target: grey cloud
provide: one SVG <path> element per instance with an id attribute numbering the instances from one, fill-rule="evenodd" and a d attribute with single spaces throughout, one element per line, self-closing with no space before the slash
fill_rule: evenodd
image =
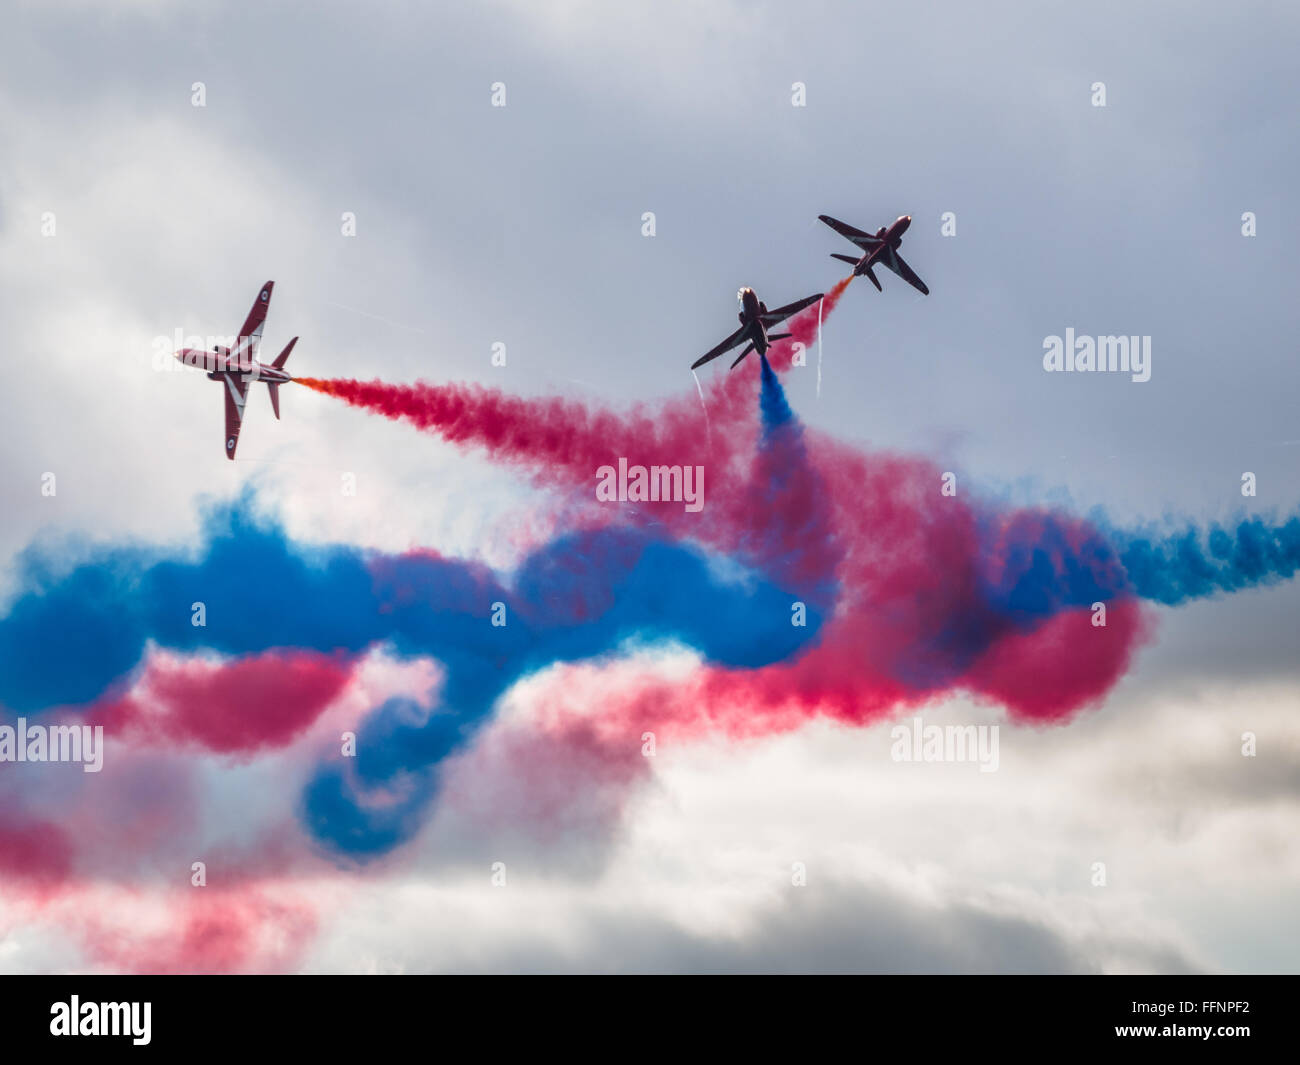
<path id="1" fill-rule="evenodd" d="M 1073 940 L 1061 930 L 1023 916 L 993 912 L 967 904 L 922 905 L 864 884 L 829 881 L 788 890 L 788 895 L 745 915 L 746 929 L 740 936 L 696 933 L 662 917 L 592 910 L 564 923 L 565 945 L 546 933 L 518 934 L 507 943 L 478 943 L 471 953 L 444 939 L 427 949 L 437 960 L 421 960 L 418 947 L 401 951 L 402 967 L 408 971 L 579 973 L 878 973 L 895 974 L 1096 973 L 1119 965 L 1128 970 L 1173 973 L 1193 971 L 1195 967 L 1181 950 L 1163 941 L 1101 934 Z"/>

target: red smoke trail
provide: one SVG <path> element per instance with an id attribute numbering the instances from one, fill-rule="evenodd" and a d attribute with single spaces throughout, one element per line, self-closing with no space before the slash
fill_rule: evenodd
<path id="1" fill-rule="evenodd" d="M 790 320 L 788 330 L 792 335 L 788 340 L 780 341 L 769 351 L 768 358 L 771 365 L 779 372 L 790 368 L 795 343 L 801 344 L 808 349 L 817 339 L 819 322 L 823 325 L 854 278 L 850 275 L 837 282 L 825 295 L 819 304 L 814 304 Z"/>
<path id="2" fill-rule="evenodd" d="M 133 753 L 117 745 L 91 787 L 70 793 L 53 819 L 25 813 L 21 790 L 7 788 L 0 796 L 0 937 L 21 926 L 50 927 L 82 944 L 88 964 L 119 972 L 266 972 L 295 968 L 316 930 L 316 910 L 286 874 L 285 853 L 296 854 L 302 866 L 320 869 L 302 847 L 288 848 L 278 839 L 257 839 L 249 846 L 205 848 L 202 854 L 212 877 L 211 885 L 197 891 L 188 880 L 200 823 L 192 802 L 195 781 L 191 770 L 177 765 L 160 775 Z"/>
<path id="3" fill-rule="evenodd" d="M 597 469 L 626 457 L 629 464 L 705 465 L 707 505 L 702 513 L 684 513 L 680 503 L 649 504 L 635 514 L 668 525 L 676 532 L 708 542 L 734 544 L 734 529 L 753 513 L 752 465 L 757 443 L 757 406 L 754 400 L 755 358 L 733 372 L 719 372 L 705 390 L 709 414 L 689 394 L 651 407 L 642 403 L 623 413 L 591 408 L 580 402 L 559 398 L 525 399 L 477 385 L 416 383 L 403 385 L 345 379 L 296 378 L 304 386 L 441 437 L 452 443 L 482 448 L 494 460 L 528 468 L 536 482 L 549 488 L 592 490 Z M 820 302 L 789 320 L 790 339 L 780 341 L 768 352 L 769 363 L 779 372 L 790 368 L 795 343 L 807 346 L 815 342 L 820 314 L 822 322 L 832 313 L 853 277 L 838 281 Z"/>
<path id="4" fill-rule="evenodd" d="M 0 821 L 0 880 L 9 890 L 16 886 L 35 894 L 38 902 L 55 892 L 71 873 L 74 848 L 67 832 L 58 824 L 7 814 Z"/>
<path id="5" fill-rule="evenodd" d="M 393 419 L 401 419 L 454 443 L 483 447 L 493 459 L 531 464 L 543 469 L 580 470 L 588 481 L 597 467 L 628 456 L 627 445 L 634 442 L 644 454 L 635 460 L 673 462 L 672 452 L 699 454 L 706 445 L 703 413 L 694 402 L 672 401 L 654 412 L 640 405 L 623 415 L 589 408 L 582 403 L 558 398 L 524 399 L 482 386 L 454 384 L 434 385 L 422 382 L 406 385 L 339 379 L 296 378 L 297 383 Z M 713 416 L 731 422 L 739 415 L 740 395 L 724 395 Z"/>
<path id="6" fill-rule="evenodd" d="M 193 746 L 224 754 L 250 754 L 260 749 L 282 747 L 293 741 L 341 694 L 351 675 L 351 664 L 340 657 L 295 649 L 260 653 L 219 664 L 200 659 L 190 660 L 158 659 L 150 663 L 132 692 L 92 706 L 86 721 L 104 726 L 107 734 L 123 734 L 132 739 Z"/>
<path id="7" fill-rule="evenodd" d="M 961 690 L 1005 704 L 1013 718 L 1059 720 L 1102 697 L 1122 675 L 1147 628 L 1145 614 L 1133 601 L 1111 601 L 1107 626 L 1093 627 L 1087 609 L 1050 613 L 1017 629 L 1006 617 L 991 617 L 981 592 L 991 561 L 979 533 L 988 516 L 969 502 L 940 494 L 941 471 L 924 460 L 860 452 L 821 435 L 805 433 L 798 447 L 783 454 L 797 474 L 778 479 L 782 464 L 759 450 L 754 359 L 735 372 L 715 374 L 709 389 L 714 428 L 704 512 L 686 515 L 678 505 L 630 507 L 624 521 L 650 515 L 668 529 L 733 551 L 795 559 L 795 581 L 826 575 L 823 567 L 833 563 L 840 594 L 814 648 L 795 660 L 756 671 L 706 670 L 693 699 L 656 689 L 646 704 L 691 717 L 720 715 L 728 704 L 743 708 L 733 727 L 761 727 L 762 720 L 823 714 L 857 724 L 897 707 Z M 571 488 L 591 486 L 596 469 L 623 456 L 640 464 L 698 462 L 706 447 L 705 420 L 693 395 L 620 414 L 561 399 L 522 400 L 485 388 L 308 380 L 302 383 L 458 442 L 484 447 L 493 458 L 530 468 L 541 482 Z M 773 370 L 788 369 L 795 342 L 809 345 L 816 337 L 818 308 L 814 305 L 790 321 L 792 336 L 768 353 Z M 847 277 L 833 287 L 821 305 L 824 320 L 853 280 Z M 639 700 L 634 691 L 613 699 L 610 706 Z"/>
<path id="8" fill-rule="evenodd" d="M 483 447 L 493 459 L 532 465 L 544 479 L 551 472 L 577 472 L 587 484 L 598 466 L 626 457 L 635 462 L 685 463 L 688 455 L 700 456 L 706 448 L 707 433 L 703 411 L 688 397 L 670 401 L 651 410 L 642 404 L 621 415 L 560 398 L 524 399 L 481 386 L 416 382 L 410 385 L 298 377 L 299 384 L 432 433 L 454 443 Z M 754 421 L 753 392 L 747 381 L 756 360 L 750 360 L 742 371 L 718 375 L 708 389 L 711 419 L 724 430 Z M 791 339 L 777 342 L 768 354 L 773 369 L 788 370 L 795 343 L 810 345 L 816 338 L 819 309 L 815 304 L 790 320 Z M 753 439 L 729 436 L 707 457 L 716 462 L 752 450 Z M 852 278 L 839 280 L 820 303 L 822 321 L 831 314 Z"/>
<path id="9" fill-rule="evenodd" d="M 315 935 L 319 924 L 316 908 L 280 891 L 240 885 L 234 888 L 208 887 L 199 892 L 187 884 L 169 892 L 159 891 L 152 900 L 153 921 L 158 927 L 142 928 L 134 921 L 114 921 L 101 915 L 100 907 L 81 918 L 80 936 L 89 959 L 114 971 L 141 974 L 246 974 L 291 971 L 297 965 Z M 129 909 L 130 901 L 124 901 L 106 912 L 115 914 Z"/>
<path id="10" fill-rule="evenodd" d="M 454 443 L 481 447 L 496 461 L 527 469 L 535 484 L 576 496 L 590 492 L 591 506 L 582 506 L 575 521 L 602 522 L 614 519 L 658 521 L 705 541 L 718 543 L 719 515 L 739 513 L 748 503 L 748 469 L 757 444 L 757 411 L 752 380 L 743 388 L 740 370 L 725 381 L 706 390 L 715 429 L 711 445 L 703 411 L 693 395 L 672 399 L 652 410 L 641 404 L 624 413 L 590 408 L 583 403 L 559 398 L 525 399 L 476 385 L 388 384 L 376 381 L 296 379 L 301 384 L 394 419 L 403 420 Z M 705 466 L 705 508 L 699 513 L 687 513 L 681 502 L 619 508 L 593 502 L 597 473 L 601 466 L 617 467 L 621 457 L 631 465 Z"/>
<path id="11" fill-rule="evenodd" d="M 704 668 L 685 680 L 648 676 L 635 683 L 610 681 L 588 701 L 578 698 L 578 680 L 562 679 L 553 704 L 543 713 L 563 725 L 574 706 L 586 701 L 617 734 L 718 729 L 733 735 L 754 735 L 794 728 L 819 715 L 857 726 L 959 691 L 1003 706 L 1014 720 L 1042 722 L 1062 721 L 1104 697 L 1122 675 L 1150 631 L 1150 617 L 1138 601 L 1118 597 L 1107 604 L 1106 626 L 1097 628 L 1087 607 L 1055 612 L 1021 628 L 988 613 L 982 584 L 1027 563 L 1006 553 L 1024 542 L 1037 546 L 1036 562 L 1060 568 L 1041 540 L 1030 535 L 1045 516 L 1035 511 L 1013 511 L 999 525 L 1021 535 L 989 546 L 980 531 L 991 515 L 940 491 L 942 470 L 924 460 L 888 455 L 865 455 L 830 438 L 808 434 L 806 444 L 831 511 L 828 521 L 839 553 L 837 606 L 814 645 L 796 659 L 757 669 Z M 964 625 L 977 629 L 968 657 L 953 652 Z M 1090 529 L 1076 521 L 1071 543 L 1086 542 Z M 576 679 L 588 666 L 566 666 L 561 676 Z M 747 524 L 732 530 L 736 542 L 749 533 Z M 1100 559 L 1092 564 L 1103 571 L 1113 564 Z"/>

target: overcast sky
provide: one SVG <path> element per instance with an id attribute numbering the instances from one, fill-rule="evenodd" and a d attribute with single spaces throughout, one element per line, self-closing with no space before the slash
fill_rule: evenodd
<path id="1" fill-rule="evenodd" d="M 1297 8 L 1283 3 L 699 3 L 262 4 L 230 14 L 220 4 L 138 1 L 108 11 L 84 2 L 11 3 L 0 40 L 0 281 L 9 398 L 0 425 L 0 554 L 63 538 L 182 542 L 196 534 L 199 501 L 248 491 L 298 537 L 396 549 L 419 545 L 504 563 L 531 490 L 487 461 L 303 390 L 285 390 L 282 422 L 254 395 L 235 464 L 223 461 L 219 392 L 197 375 L 156 370 L 154 338 L 234 333 L 263 280 L 277 281 L 263 355 L 300 334 L 290 369 L 313 375 L 479 381 L 522 394 L 564 394 L 617 405 L 693 391 L 688 365 L 734 327 L 736 288 L 751 284 L 771 306 L 830 287 L 850 246 L 816 220 L 824 212 L 869 230 L 911 214 L 902 252 L 932 290 L 925 298 L 885 271 L 883 294 L 858 281 L 824 327 L 820 395 L 815 360 L 785 378 L 792 405 L 807 423 L 860 446 L 927 455 L 990 497 L 1103 509 L 1115 523 L 1294 513 L 1300 504 L 1297 248 Z M 1003 770 L 891 763 L 886 729 L 815 728 L 742 746 L 706 744 L 662 763 L 626 806 L 596 811 L 579 837 L 530 843 L 542 873 L 506 903 L 485 897 L 454 803 L 434 817 L 402 866 L 332 886 L 348 903 L 294 966 L 309 969 L 1076 971 L 1286 970 L 1300 963 L 1298 588 L 1289 584 L 1163 612 L 1156 636 L 1105 706 L 1053 731 L 1003 729 Z M 1043 372 L 1043 338 L 1065 332 L 1151 336 L 1151 379 Z M 10 929 L 0 966 L 25 971 L 81 964 L 47 928 Z M 934 721 L 1001 721 L 996 708 L 934 706 Z M 358 473 L 360 505 L 339 503 L 339 471 Z M 794 859 L 813 870 L 805 895 L 784 886 Z M 420 915 L 398 928 L 384 918 L 398 901 Z M 1260 758 L 1239 756 L 1242 731 L 1260 734 Z M 1095 861 L 1108 862 L 1109 886 L 1089 883 Z M 1258 476 L 1258 497 L 1242 499 L 1244 471 Z M 507 367 L 490 365 L 493 343 L 507 344 Z M 41 474 L 53 471 L 59 494 L 42 497 Z M 457 764 L 493 757 L 488 741 Z"/>

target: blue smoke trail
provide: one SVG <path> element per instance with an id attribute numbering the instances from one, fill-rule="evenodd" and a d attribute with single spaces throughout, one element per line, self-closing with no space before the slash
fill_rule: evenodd
<path id="1" fill-rule="evenodd" d="M 781 428 L 787 426 L 798 427 L 794 415 L 779 380 L 765 356 L 760 356 L 761 372 L 760 411 L 764 443 L 770 442 L 773 435 Z"/>
<path id="2" fill-rule="evenodd" d="M 1278 524 L 1257 517 L 1242 519 L 1226 527 L 1216 524 L 1203 532 L 1190 525 L 1181 530 L 1161 536 L 1152 532 L 1114 532 L 1110 534 L 1136 595 L 1169 606 L 1222 592 L 1235 592 L 1292 578 L 1300 567 L 1300 516 L 1294 516 Z"/>
<path id="3" fill-rule="evenodd" d="M 127 683 L 151 640 L 167 649 L 240 655 L 287 647 L 355 653 L 382 643 L 400 656 L 435 656 L 446 670 L 441 705 L 432 715 L 395 699 L 370 714 L 359 729 L 357 758 L 319 766 L 303 797 L 301 816 L 307 828 L 327 847 L 358 857 L 377 854 L 410 837 L 437 787 L 437 763 L 466 743 L 491 712 L 495 702 L 520 676 L 558 661 L 589 659 L 612 652 L 626 641 L 680 641 L 714 664 L 751 669 L 789 658 L 818 636 L 824 614 L 810 603 L 806 628 L 790 625 L 792 594 L 758 573 L 741 580 L 725 578 L 694 548 L 656 540 L 642 530 L 620 529 L 568 534 L 533 551 L 507 580 L 478 565 L 420 554 L 393 556 L 366 553 L 344 545 L 305 548 L 292 544 L 279 526 L 258 524 L 247 500 L 207 515 L 199 552 L 189 558 L 131 548 L 104 549 L 60 576 L 34 558 L 26 559 L 22 592 L 0 623 L 0 705 L 20 714 L 90 701 Z M 207 626 L 193 626 L 191 606 L 203 602 Z M 506 624 L 492 625 L 493 603 L 504 604 Z M 370 792 L 380 788 L 387 798 L 378 804 Z"/>
<path id="4" fill-rule="evenodd" d="M 1007 522 L 997 515 L 982 514 L 979 521 L 979 557 L 983 570 L 977 574 L 981 601 L 1020 631 L 1030 631 L 1039 621 L 1069 610 L 1089 607 L 1096 602 L 1107 603 L 1134 594 L 1114 546 L 1095 528 L 1064 514 L 1028 511 Z"/>
<path id="5" fill-rule="evenodd" d="M 761 432 L 749 500 L 754 523 L 743 534 L 741 547 L 759 568 L 784 586 L 801 588 L 804 596 L 829 609 L 839 595 L 838 570 L 845 554 L 831 516 L 830 496 L 819 472 L 809 460 L 801 422 L 795 417 L 779 380 L 765 356 L 760 356 L 761 384 L 759 399 Z"/>

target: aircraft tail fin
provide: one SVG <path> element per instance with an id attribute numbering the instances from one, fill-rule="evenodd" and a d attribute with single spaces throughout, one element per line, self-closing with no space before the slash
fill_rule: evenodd
<path id="1" fill-rule="evenodd" d="M 294 337 L 286 346 L 274 361 L 272 365 L 277 368 L 282 368 L 286 362 L 299 337 Z"/>
<path id="2" fill-rule="evenodd" d="M 267 386 L 274 414 L 277 420 L 280 420 L 279 397 L 279 383 L 268 382 Z"/>

